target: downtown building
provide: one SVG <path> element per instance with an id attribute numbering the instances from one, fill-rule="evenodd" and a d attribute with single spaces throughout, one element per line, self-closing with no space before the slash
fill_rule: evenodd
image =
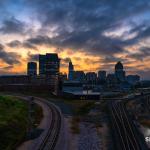
<path id="1" fill-rule="evenodd" d="M 74 78 L 74 67 L 71 60 L 69 61 L 68 72 L 68 80 L 72 81 Z"/>
<path id="2" fill-rule="evenodd" d="M 42 82 L 42 83 L 49 86 L 50 90 L 50 91 L 54 92 L 55 90 L 56 92 L 58 88 L 59 90 L 59 86 L 60 76 L 59 78 L 60 70 L 60 58 L 59 58 L 57 53 L 46 53 L 46 55 L 39 55 L 39 80 L 40 78 L 39 82 L 43 81 Z"/>
<path id="3" fill-rule="evenodd" d="M 119 83 L 120 82 L 124 82 L 126 78 L 125 75 L 125 73 L 123 65 L 120 61 L 116 63 L 118 64 L 115 65 L 115 75 Z"/>
<path id="4" fill-rule="evenodd" d="M 69 61 L 68 72 L 68 79 L 70 82 L 75 81 L 80 82 L 84 82 L 85 79 L 85 75 L 84 71 L 80 71 L 76 70 L 78 71 L 74 70 L 74 65 L 73 65 L 71 60 Z"/>
<path id="5" fill-rule="evenodd" d="M 103 81 L 107 80 L 106 79 L 106 71 L 102 70 L 100 71 L 98 71 L 98 80 Z"/>
<path id="6" fill-rule="evenodd" d="M 37 63 L 35 62 L 28 62 L 27 67 L 27 75 L 30 76 L 37 76 Z"/>
<path id="7" fill-rule="evenodd" d="M 87 83 L 92 84 L 96 84 L 97 82 L 97 74 L 94 72 L 87 72 L 86 75 L 86 79 Z"/>
<path id="8" fill-rule="evenodd" d="M 60 63 L 60 59 L 58 58 L 58 54 L 54 53 L 48 53 L 45 55 L 39 55 L 39 75 L 50 76 L 55 76 L 59 75 Z"/>

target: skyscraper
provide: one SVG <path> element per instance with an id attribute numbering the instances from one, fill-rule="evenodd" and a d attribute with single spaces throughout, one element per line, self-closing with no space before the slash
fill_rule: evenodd
<path id="1" fill-rule="evenodd" d="M 48 53 L 47 52 L 46 56 L 45 60 L 46 58 L 45 63 L 46 61 L 45 66 L 45 72 L 47 76 L 52 75 L 58 75 L 59 74 L 60 64 L 60 59 L 59 59 L 57 54 L 55 53 Z"/>
<path id="2" fill-rule="evenodd" d="M 74 67 L 70 59 L 68 70 L 68 80 L 73 80 L 74 72 Z"/>
<path id="3" fill-rule="evenodd" d="M 47 75 L 45 76 L 54 75 L 58 75 L 59 73 L 60 63 L 60 59 L 59 59 L 57 54 L 55 53 L 48 53 L 45 55 L 39 55 L 39 74 L 42 75 Z"/>
<path id="4" fill-rule="evenodd" d="M 92 81 L 92 82 L 97 80 L 97 74 L 94 72 L 89 72 L 87 73 L 86 74 L 86 80 L 88 81 Z"/>
<path id="5" fill-rule="evenodd" d="M 101 81 L 105 81 L 106 79 L 106 71 L 102 70 L 103 71 L 98 71 L 98 79 Z"/>
<path id="6" fill-rule="evenodd" d="M 73 76 L 74 80 L 77 81 L 83 82 L 85 78 L 85 74 L 84 71 L 74 71 Z"/>
<path id="7" fill-rule="evenodd" d="M 46 55 L 39 55 L 39 75 L 45 75 L 45 68 L 46 64 L 45 66 L 46 60 Z"/>
<path id="8" fill-rule="evenodd" d="M 27 75 L 30 76 L 36 76 L 37 74 L 37 63 L 35 62 L 28 62 L 27 67 Z"/>
<path id="9" fill-rule="evenodd" d="M 115 73 L 117 80 L 121 82 L 124 81 L 125 81 L 125 72 L 123 66 L 123 65 L 120 61 L 116 63 L 118 64 L 115 65 Z"/>

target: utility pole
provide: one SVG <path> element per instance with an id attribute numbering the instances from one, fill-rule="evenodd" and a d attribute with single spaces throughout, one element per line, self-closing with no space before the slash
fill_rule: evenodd
<path id="1" fill-rule="evenodd" d="M 28 108 L 28 131 L 29 137 L 31 137 L 34 127 L 34 104 L 35 106 L 34 101 L 34 97 L 32 97 L 29 99 Z"/>

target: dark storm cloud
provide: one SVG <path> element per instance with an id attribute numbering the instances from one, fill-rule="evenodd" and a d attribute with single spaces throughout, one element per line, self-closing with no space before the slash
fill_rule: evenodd
<path id="1" fill-rule="evenodd" d="M 108 63 L 112 63 L 120 61 L 125 63 L 127 60 L 125 59 L 116 57 L 112 55 L 108 56 L 105 56 L 102 60 L 102 62 L 107 64 Z"/>
<path id="2" fill-rule="evenodd" d="M 139 40 L 145 38 L 150 37 L 150 25 L 147 27 L 145 27 L 147 28 L 139 32 L 138 36 L 134 39 L 137 39 Z"/>
<path id="3" fill-rule="evenodd" d="M 17 40 L 13 41 L 9 42 L 11 43 L 7 43 L 8 46 L 14 48 L 19 47 L 21 47 L 19 46 L 23 44 L 19 41 Z"/>
<path id="4" fill-rule="evenodd" d="M 14 33 L 21 34 L 25 32 L 25 24 L 22 22 L 18 20 L 14 17 L 11 17 L 11 18 L 4 20 L 0 28 L 0 32 L 2 32 L 4 34 L 13 34 Z"/>
<path id="5" fill-rule="evenodd" d="M 76 1 L 68 0 L 32 0 L 33 1 L 27 0 L 18 2 L 18 3 L 22 2 L 24 7 L 32 8 L 31 11 L 34 12 L 32 15 L 36 16 L 38 20 L 42 25 L 39 31 L 39 36 L 33 38 L 29 38 L 23 45 L 24 47 L 36 49 L 37 48 L 33 46 L 44 44 L 42 45 L 51 45 L 63 48 L 71 48 L 77 50 L 83 50 L 88 53 L 95 55 L 99 54 L 106 55 L 110 54 L 119 53 L 123 51 L 125 46 L 134 44 L 146 36 L 149 36 L 148 31 L 149 33 L 148 26 L 150 26 L 146 24 L 146 30 L 141 30 L 142 26 L 135 24 L 130 34 L 138 30 L 139 33 L 138 36 L 131 40 L 125 40 L 119 39 L 112 37 L 107 37 L 103 35 L 104 31 L 111 30 L 118 27 L 118 28 L 126 21 L 131 20 L 131 18 L 140 14 L 144 14 L 145 12 L 149 11 L 150 7 L 150 0 L 109 0 L 91 0 L 75 0 Z M 19 33 L 24 30 L 24 25 L 25 24 L 14 18 L 9 19 L 11 20 L 5 20 L 1 29 L 2 32 L 9 33 L 15 32 Z M 52 38 L 48 37 L 47 32 L 40 34 L 41 29 L 50 29 L 55 26 L 55 30 L 54 32 L 58 34 Z"/>
<path id="6" fill-rule="evenodd" d="M 105 0 L 85 0 L 74 0 L 76 1 L 68 0 L 54 0 L 56 1 L 50 0 L 36 0 L 28 1 L 30 0 L 26 1 L 28 5 L 33 7 L 32 8 L 36 10 L 38 16 L 44 24 L 51 24 L 64 23 L 64 25 L 67 21 L 68 23 L 79 28 L 84 27 L 90 27 L 91 29 L 91 26 L 95 27 L 95 25 L 99 25 L 100 28 L 107 28 L 108 26 L 112 26 L 112 23 L 119 21 L 128 17 L 144 11 L 149 10 L 149 4 L 150 4 L 149 0 L 119 0 L 109 0 L 111 1 Z M 103 26 L 105 25 L 106 27 Z"/>
<path id="7" fill-rule="evenodd" d="M 21 42 L 17 40 L 13 40 L 15 41 L 12 41 L 8 43 L 7 42 L 7 46 L 11 47 L 12 48 L 20 48 L 21 47 L 29 49 L 38 50 L 37 47 L 30 43 L 26 41 L 25 42 Z"/>
<path id="8" fill-rule="evenodd" d="M 51 40 L 48 36 L 44 36 L 38 35 L 37 37 L 33 38 L 29 38 L 26 42 L 36 45 L 44 45 L 42 44 L 46 45 L 50 45 L 51 44 Z"/>
<path id="9" fill-rule="evenodd" d="M 6 63 L 10 65 L 17 64 L 21 63 L 20 62 L 21 56 L 14 52 L 6 52 L 4 49 L 4 47 L 1 43 L 0 46 L 0 59 Z"/>
<path id="10" fill-rule="evenodd" d="M 131 40 L 125 40 L 119 39 L 112 37 L 107 37 L 103 35 L 103 31 L 112 30 L 117 27 L 119 28 L 125 21 L 129 20 L 133 17 L 146 12 L 150 10 L 150 1 L 146 0 L 140 1 L 142 0 L 109 0 L 111 1 L 103 0 L 86 0 L 86 2 L 83 0 L 74 0 L 76 1 L 68 0 L 58 0 L 54 1 L 50 0 L 34 0 L 30 1 L 26 1 L 26 4 L 30 7 L 31 5 L 37 16 L 42 25 L 41 29 L 46 28 L 56 27 L 55 31 L 57 34 L 57 36 L 51 38 L 46 35 L 46 33 L 42 35 L 32 38 L 28 39 L 27 41 L 32 44 L 37 45 L 43 44 L 57 46 L 63 48 L 71 48 L 77 50 L 83 50 L 88 53 L 94 55 L 100 54 L 105 55 L 123 52 L 125 46 L 132 45 L 138 42 L 138 41 L 146 36 L 149 36 L 148 31 L 147 32 L 141 29 L 143 26 L 137 25 L 135 24 L 132 29 L 132 33 L 138 30 L 138 36 Z M 148 30 L 149 25 L 147 24 L 145 25 Z"/>
<path id="11" fill-rule="evenodd" d="M 130 54 L 125 57 L 130 58 L 137 60 L 144 61 L 145 58 L 150 58 L 150 47 L 144 47 L 140 48 L 140 49 L 139 53 L 136 53 Z"/>
<path id="12" fill-rule="evenodd" d="M 42 43 L 44 36 L 44 43 L 47 44 L 58 44 L 63 47 L 67 46 L 72 48 L 81 49 L 85 48 L 92 53 L 93 52 L 106 51 L 111 53 L 115 53 L 124 49 L 120 45 L 120 39 L 117 40 L 112 38 L 109 39 L 102 35 L 104 31 L 109 29 L 113 30 L 115 28 L 120 26 L 125 21 L 132 18 L 132 17 L 149 11 L 150 7 L 150 0 L 109 0 L 111 1 L 105 0 L 64 0 L 54 0 L 56 1 L 50 0 L 24 0 L 24 1 L 17 1 L 19 5 L 22 2 L 23 7 L 29 7 L 33 11 L 32 15 L 35 15 L 42 25 L 41 29 L 50 28 L 55 26 L 55 32 L 59 34 L 56 36 L 57 43 L 54 39 L 50 40 L 46 35 L 39 36 L 31 41 L 37 44 Z M 14 19 L 11 23 L 16 26 L 24 25 L 19 21 Z M 8 25 L 9 27 L 10 21 L 4 23 L 6 26 L 6 29 Z M 20 30 L 20 28 L 17 28 L 17 31 Z M 85 47 L 89 47 L 88 49 Z M 99 52 L 102 53 L 104 52 Z"/>
<path id="13" fill-rule="evenodd" d="M 86 32 L 79 33 L 69 34 L 64 35 L 64 37 L 56 36 L 58 37 L 51 38 L 47 36 L 39 36 L 32 38 L 27 39 L 25 42 L 29 43 L 31 45 L 35 45 L 33 46 L 40 45 L 45 45 L 61 47 L 65 48 L 69 48 L 74 49 L 80 51 L 85 51 L 86 49 L 86 53 L 93 54 L 93 55 L 102 54 L 108 54 L 119 53 L 123 51 L 123 49 L 120 45 L 121 42 L 117 39 L 114 39 L 102 36 L 95 36 L 90 33 Z M 93 36 L 93 38 L 89 38 L 92 36 Z"/>

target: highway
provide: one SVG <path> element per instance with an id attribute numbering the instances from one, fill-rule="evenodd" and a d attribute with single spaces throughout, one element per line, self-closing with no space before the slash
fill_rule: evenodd
<path id="1" fill-rule="evenodd" d="M 114 144 L 115 150 L 148 150 L 148 149 L 143 136 L 142 135 L 138 130 L 136 126 L 129 115 L 124 104 L 122 102 L 112 101 L 109 104 L 110 115 L 110 119 L 112 127 L 112 132 L 114 139 Z"/>

